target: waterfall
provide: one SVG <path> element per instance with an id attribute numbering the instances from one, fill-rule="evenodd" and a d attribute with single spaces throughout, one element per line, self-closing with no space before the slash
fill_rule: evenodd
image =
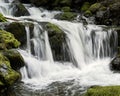
<path id="1" fill-rule="evenodd" d="M 82 84 L 91 85 L 99 84 L 97 85 L 107 84 L 111 84 L 115 83 L 113 78 L 116 77 L 109 69 L 109 64 L 112 58 L 116 55 L 117 41 L 117 33 L 113 31 L 115 30 L 104 28 L 107 26 L 91 25 L 92 24 L 85 25 L 79 22 L 71 22 L 58 20 L 54 19 L 54 15 L 55 15 L 61 12 L 52 11 L 52 12 L 39 8 L 33 7 L 26 5 L 25 6 L 31 15 L 30 16 L 26 16 L 16 17 L 24 23 L 25 21 L 29 22 L 29 18 L 32 24 L 34 24 L 33 35 L 34 36 L 30 37 L 30 30 L 29 25 L 25 25 L 25 28 L 27 37 L 26 48 L 24 49 L 19 49 L 19 51 L 23 57 L 25 61 L 26 64 L 20 71 L 22 75 L 22 81 L 28 84 L 41 86 L 49 84 L 53 82 L 59 81 L 63 81 L 72 80 L 78 81 Z M 69 52 L 71 59 L 71 60 L 67 62 L 63 61 L 62 62 L 58 61 L 54 61 L 51 46 L 49 42 L 49 38 L 47 30 L 42 26 L 41 22 L 49 22 L 54 24 L 60 28 L 64 33 L 65 34 L 65 38 L 67 45 L 66 50 L 63 50 Z M 3 6 L 0 1 L 0 12 L 4 15 L 12 15 L 12 14 L 6 11 L 9 10 L 8 4 L 12 4 L 10 3 L 4 3 L 8 6 Z M 107 80 L 112 78 L 111 82 L 107 82 Z M 10 18 L 16 18 L 14 17 L 10 16 L 12 17 Z M 119 78 L 116 80 L 115 81 L 119 80 Z M 108 78 L 104 77 L 107 76 Z M 64 51 L 63 54 L 65 54 Z"/>

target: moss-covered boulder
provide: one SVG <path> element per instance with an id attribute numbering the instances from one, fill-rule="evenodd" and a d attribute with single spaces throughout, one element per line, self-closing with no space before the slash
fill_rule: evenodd
<path id="1" fill-rule="evenodd" d="M 90 6 L 90 3 L 88 2 L 84 2 L 84 3 L 81 8 L 82 13 L 83 12 L 87 11 Z"/>
<path id="2" fill-rule="evenodd" d="M 20 75 L 19 73 L 15 71 L 11 68 L 9 60 L 4 56 L 1 54 L 0 55 L 0 88 L 4 86 L 6 87 L 11 85 L 17 81 L 19 79 Z"/>
<path id="3" fill-rule="evenodd" d="M 46 25 L 46 29 L 48 32 L 49 39 L 51 47 L 53 52 L 52 51 L 55 60 L 63 60 L 63 56 L 64 58 L 62 51 L 63 53 L 63 49 L 62 46 L 63 48 L 63 43 L 65 38 L 65 34 L 64 33 L 59 27 L 51 23 L 47 23 Z"/>
<path id="4" fill-rule="evenodd" d="M 7 21 L 5 17 L 0 13 L 0 22 L 6 22 Z"/>
<path id="5" fill-rule="evenodd" d="M 75 19 L 77 15 L 76 13 L 72 12 L 64 12 L 60 14 L 57 14 L 55 17 L 55 18 L 60 20 L 64 20 L 71 21 L 75 20 Z"/>
<path id="6" fill-rule="evenodd" d="M 17 22 L 13 22 L 11 23 L 7 25 L 5 25 L 7 26 L 3 29 L 10 32 L 13 34 L 14 34 L 15 38 L 21 42 L 21 46 L 26 44 L 27 38 L 26 39 L 27 35 L 26 37 L 26 31 L 25 27 L 27 24 L 30 30 L 31 31 L 33 31 L 34 25 L 30 23 L 24 23 L 26 24 Z M 30 37 L 34 36 L 33 35 L 33 32 L 31 32 L 30 33 Z"/>
<path id="7" fill-rule="evenodd" d="M 14 35 L 6 31 L 2 30 L 0 30 L 0 49 L 8 49 L 15 48 L 19 47 L 20 43 L 17 39 L 15 39 Z"/>
<path id="8" fill-rule="evenodd" d="M 13 68 L 11 69 L 18 70 L 25 65 L 25 64 L 24 60 L 20 53 L 16 50 L 8 50 L 0 52 L 5 56 L 7 57 L 10 62 L 11 67 Z"/>
<path id="9" fill-rule="evenodd" d="M 30 15 L 27 9 L 20 3 L 13 3 L 14 7 L 13 11 L 14 9 L 14 11 L 13 15 L 17 17 L 22 16 L 29 16 Z"/>
<path id="10" fill-rule="evenodd" d="M 101 6 L 101 3 L 94 3 L 96 4 L 92 4 L 89 9 L 90 11 L 94 13 L 95 11 L 96 13 L 97 9 L 98 11 Z"/>
<path id="11" fill-rule="evenodd" d="M 64 6 L 66 7 L 63 7 L 62 6 L 61 11 L 66 12 L 70 12 L 71 10 L 72 9 L 68 6 Z"/>
<path id="12" fill-rule="evenodd" d="M 120 86 L 109 86 L 101 87 L 97 86 L 89 89 L 88 90 L 84 96 L 120 96 Z"/>

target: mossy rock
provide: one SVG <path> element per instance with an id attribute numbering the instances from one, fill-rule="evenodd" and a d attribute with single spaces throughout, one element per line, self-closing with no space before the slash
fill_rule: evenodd
<path id="1" fill-rule="evenodd" d="M 87 17 L 92 16 L 93 15 L 91 11 L 90 10 L 86 10 L 88 11 L 85 11 L 84 15 Z"/>
<path id="2" fill-rule="evenodd" d="M 82 5 L 81 10 L 83 12 L 87 11 L 90 6 L 90 3 L 88 2 L 86 2 Z"/>
<path id="3" fill-rule="evenodd" d="M 27 25 L 29 27 L 30 31 L 30 38 L 34 37 L 33 36 L 33 31 L 32 33 L 34 26 L 34 25 L 30 23 L 23 23 L 17 22 L 13 22 L 11 23 L 6 25 L 4 29 L 5 30 L 13 34 L 14 34 L 15 38 L 21 42 L 21 46 L 24 46 L 26 44 L 27 40 L 26 36 L 27 38 L 26 34 L 26 31 L 25 26 Z"/>
<path id="4" fill-rule="evenodd" d="M 72 0 L 60 0 L 60 4 L 64 6 L 71 6 Z"/>
<path id="5" fill-rule="evenodd" d="M 66 7 L 62 7 L 61 11 L 66 12 L 70 12 L 71 10 L 71 8 L 67 6 Z"/>
<path id="6" fill-rule="evenodd" d="M 17 39 L 15 39 L 14 35 L 6 31 L 2 30 L 0 30 L 0 44 L 1 46 L 0 47 L 4 47 L 3 48 L 4 49 L 8 49 L 15 48 L 19 47 L 20 43 Z M 2 48 L 0 48 L 1 50 Z M 4 46 L 2 46 L 2 45 L 3 45 Z"/>
<path id="7" fill-rule="evenodd" d="M 48 32 L 49 39 L 52 51 L 54 59 L 57 60 L 62 60 L 63 58 L 62 47 L 63 41 L 64 43 L 65 36 L 64 32 L 57 26 L 51 23 L 47 23 L 46 25 L 46 29 Z"/>
<path id="8" fill-rule="evenodd" d="M 120 96 L 120 86 L 109 86 L 101 87 L 97 86 L 89 89 L 88 90 L 84 96 Z"/>
<path id="9" fill-rule="evenodd" d="M 27 9 L 20 3 L 13 3 L 15 7 L 14 6 L 15 11 L 14 11 L 13 15 L 17 17 L 22 16 L 29 16 L 30 15 Z"/>
<path id="10" fill-rule="evenodd" d="M 6 18 L 0 13 L 0 22 L 7 22 Z"/>
<path id="11" fill-rule="evenodd" d="M 7 51 L 2 51 L 2 54 L 7 57 L 10 62 L 10 64 L 12 68 L 12 69 L 17 70 L 18 70 L 25 65 L 24 59 L 23 58 L 20 53 L 16 50 L 5 50 Z"/>
<path id="12" fill-rule="evenodd" d="M 0 83 L 1 86 L 0 87 L 3 86 L 9 86 L 16 82 L 16 79 L 17 81 L 20 77 L 20 74 L 12 69 L 10 65 L 10 63 L 8 59 L 4 56 L 1 54 L 0 55 L 0 79 L 1 85 Z"/>
<path id="13" fill-rule="evenodd" d="M 95 11 L 96 13 L 97 9 L 98 11 L 101 6 L 101 3 L 95 3 L 91 5 L 89 9 L 90 11 L 94 13 Z"/>
<path id="14" fill-rule="evenodd" d="M 71 21 L 75 20 L 75 19 L 77 15 L 76 13 L 70 12 L 64 12 L 60 14 L 57 14 L 55 17 L 55 18 L 60 20 L 64 20 Z"/>

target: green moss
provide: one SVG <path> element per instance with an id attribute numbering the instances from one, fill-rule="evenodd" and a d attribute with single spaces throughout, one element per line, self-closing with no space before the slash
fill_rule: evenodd
<path id="1" fill-rule="evenodd" d="M 78 14 L 76 14 L 72 12 L 64 12 L 64 13 L 60 15 L 60 19 L 62 20 L 66 20 L 70 21 L 74 20 L 77 15 Z"/>
<path id="2" fill-rule="evenodd" d="M 70 6 L 71 4 L 71 0 L 60 0 L 60 4 L 64 5 L 67 6 L 65 5 Z"/>
<path id="3" fill-rule="evenodd" d="M 62 7 L 61 11 L 62 10 L 64 12 L 70 12 L 71 10 L 71 8 L 67 6 L 68 7 Z"/>
<path id="4" fill-rule="evenodd" d="M 49 30 L 50 33 L 50 31 L 55 33 L 52 34 L 58 33 L 61 33 L 62 31 L 59 27 L 54 24 L 50 23 L 47 23 L 46 28 L 47 26 L 47 30 Z"/>
<path id="5" fill-rule="evenodd" d="M 25 65 L 24 60 L 21 55 L 17 50 L 8 50 L 0 52 L 9 59 L 11 67 L 13 68 L 11 69 L 18 70 Z"/>
<path id="6" fill-rule="evenodd" d="M 0 22 L 6 22 L 7 21 L 5 17 L 0 13 Z"/>
<path id="7" fill-rule="evenodd" d="M 10 64 L 9 60 L 3 55 L 0 53 L 0 66 L 5 63 L 8 67 L 11 67 Z"/>
<path id="8" fill-rule="evenodd" d="M 88 2 L 86 2 L 82 5 L 81 10 L 82 11 L 84 12 L 87 11 L 90 6 L 90 3 Z"/>
<path id="9" fill-rule="evenodd" d="M 83 96 L 120 96 L 120 86 L 109 86 L 101 87 L 98 86 L 88 89 L 87 93 Z"/>
<path id="10" fill-rule="evenodd" d="M 91 12 L 96 12 L 98 10 L 100 10 L 98 9 L 102 6 L 101 5 L 100 3 L 95 3 L 91 5 L 89 9 Z"/>
<path id="11" fill-rule="evenodd" d="M 88 17 L 91 16 L 92 16 L 92 14 L 90 10 L 86 10 L 88 11 L 85 11 L 84 15 Z"/>
<path id="12" fill-rule="evenodd" d="M 9 60 L 3 55 L 0 53 L 0 82 L 1 82 L 0 86 L 1 84 L 0 88 L 3 84 L 5 86 L 12 85 L 20 76 L 20 74 L 12 69 L 11 68 Z"/>
<path id="13" fill-rule="evenodd" d="M 6 31 L 2 30 L 0 30 L 0 44 L 6 46 L 4 47 L 9 49 L 10 48 L 15 48 L 19 47 L 20 43 L 17 39 L 15 39 L 14 35 Z"/>

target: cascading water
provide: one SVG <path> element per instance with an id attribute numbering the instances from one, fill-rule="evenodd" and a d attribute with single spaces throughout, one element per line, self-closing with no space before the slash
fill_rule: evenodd
<path id="1" fill-rule="evenodd" d="M 75 80 L 75 84 L 77 81 L 81 85 L 106 85 L 119 84 L 120 75 L 118 74 L 113 74 L 109 69 L 109 64 L 111 60 L 115 55 L 116 54 L 117 40 L 117 34 L 112 29 L 106 30 L 105 31 L 105 26 L 89 25 L 83 25 L 82 23 L 78 23 L 63 21 L 58 20 L 54 19 L 54 15 L 60 12 L 51 12 L 41 9 L 25 5 L 25 6 L 28 10 L 30 12 L 31 16 L 25 16 L 17 17 L 17 19 L 22 21 L 23 22 L 30 21 L 28 20 L 33 21 L 34 27 L 33 33 L 34 35 L 31 39 L 30 36 L 30 30 L 28 25 L 25 26 L 27 37 L 27 48 L 24 50 L 19 50 L 25 61 L 26 65 L 25 67 L 24 67 L 20 70 L 22 74 L 22 81 L 23 81 L 32 85 L 37 85 L 36 87 L 41 86 L 39 87 L 44 86 L 49 84 L 53 82 L 60 81 Z M 41 26 L 40 22 L 48 22 L 52 23 L 56 25 L 62 30 L 63 30 L 66 36 L 65 39 L 67 43 L 68 49 L 67 49 L 71 56 L 71 62 L 64 62 L 54 61 L 53 58 L 51 49 L 51 45 L 49 43 L 49 39 L 47 31 Z M 9 8 L 5 6 L 1 6 L 3 7 L 0 7 L 0 12 L 4 14 L 5 15 L 10 15 L 12 14 L 3 13 L 5 8 L 5 10 L 8 10 Z M 10 16 L 12 17 L 10 18 L 16 18 L 14 17 Z M 111 43 L 113 41 L 116 43 Z M 4 3 L 7 4 L 9 3 Z"/>

